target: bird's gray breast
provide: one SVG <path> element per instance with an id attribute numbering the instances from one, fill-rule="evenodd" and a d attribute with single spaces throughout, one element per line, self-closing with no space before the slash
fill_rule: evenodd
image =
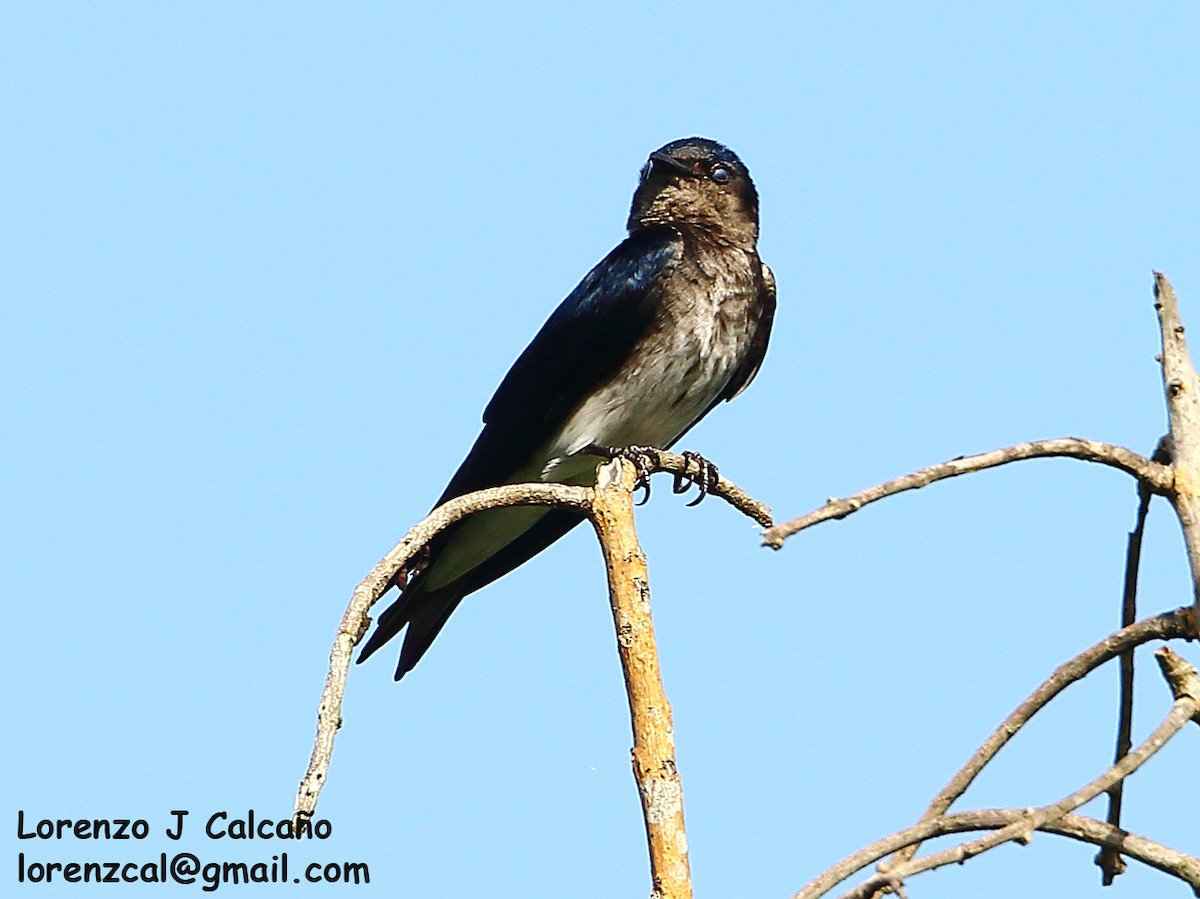
<path id="1" fill-rule="evenodd" d="M 759 262 L 755 253 L 733 248 L 709 249 L 702 253 L 685 253 L 669 274 L 662 290 L 662 300 L 647 332 L 636 342 L 624 364 L 574 411 L 556 437 L 548 456 L 556 461 L 591 443 L 609 446 L 649 445 L 667 448 L 693 425 L 723 392 L 749 350 L 759 314 Z"/>

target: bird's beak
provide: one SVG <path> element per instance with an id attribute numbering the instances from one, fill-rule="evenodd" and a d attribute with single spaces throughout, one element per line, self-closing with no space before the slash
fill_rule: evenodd
<path id="1" fill-rule="evenodd" d="M 652 153 L 649 157 L 652 165 L 662 165 L 682 175 L 694 177 L 696 174 L 693 170 L 680 160 L 676 159 L 665 153 L 657 151 Z"/>

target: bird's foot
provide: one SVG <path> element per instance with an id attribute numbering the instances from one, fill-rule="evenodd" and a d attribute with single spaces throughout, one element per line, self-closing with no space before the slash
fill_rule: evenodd
<path id="1" fill-rule="evenodd" d="M 590 443 L 579 451 L 591 455 L 596 455 L 609 459 L 622 458 L 634 465 L 636 473 L 634 488 L 644 490 L 642 498 L 635 504 L 644 505 L 649 499 L 651 490 L 650 483 L 650 476 L 660 463 L 660 452 L 656 447 L 634 445 L 625 447 L 609 447 Z"/>
<path id="2" fill-rule="evenodd" d="M 695 464 L 698 470 L 696 474 L 681 472 L 675 474 L 672 490 L 676 494 L 685 493 L 694 483 L 699 489 L 699 495 L 686 505 L 690 507 L 697 506 L 708 494 L 710 489 L 718 483 L 719 473 L 716 465 L 699 454 L 691 451 L 684 451 L 682 455 L 688 465 Z"/>

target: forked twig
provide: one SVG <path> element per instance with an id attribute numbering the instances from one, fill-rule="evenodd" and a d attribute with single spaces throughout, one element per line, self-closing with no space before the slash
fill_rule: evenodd
<path id="1" fill-rule="evenodd" d="M 982 770 L 1023 726 L 1039 711 L 1067 687 L 1125 651 L 1153 640 L 1192 639 L 1196 634 L 1190 607 L 1186 607 L 1149 618 L 1114 633 L 1090 647 L 1059 667 L 1002 722 L 934 798 L 919 820 L 923 823 L 942 816 L 967 789 Z M 905 847 L 893 861 L 894 866 L 914 857 L 920 842 Z"/>
<path id="2" fill-rule="evenodd" d="M 510 485 L 479 491 L 446 502 L 413 528 L 369 573 L 355 590 L 335 634 L 326 681 L 318 711 L 318 726 L 309 765 L 295 799 L 294 818 L 312 817 L 328 774 L 354 648 L 369 626 L 368 611 L 434 536 L 467 516 L 483 510 L 518 505 L 543 505 L 574 509 L 593 521 L 605 555 L 619 652 L 624 672 L 634 732 L 634 771 L 642 798 L 656 899 L 688 899 L 692 894 L 682 810 L 682 791 L 675 763 L 670 708 L 663 691 L 650 610 L 645 558 L 637 542 L 632 512 L 633 467 L 620 459 L 600 465 L 596 488 L 547 483 Z M 764 526 L 771 522 L 769 509 L 723 477 L 705 487 Z M 697 467 L 695 461 L 663 451 L 655 469 L 689 476 Z"/>
<path id="3" fill-rule="evenodd" d="M 917 873 L 954 863 L 959 863 L 1009 841 L 1029 842 L 1034 832 L 1047 827 L 1106 790 L 1113 783 L 1130 775 L 1150 758 L 1190 721 L 1200 722 L 1200 677 L 1194 668 L 1165 646 L 1156 652 L 1160 668 L 1172 691 L 1174 703 L 1162 722 L 1141 744 L 1088 784 L 1057 802 L 1040 808 L 1026 810 L 1017 817 L 983 837 L 921 858 L 881 866 L 881 872 L 843 895 L 840 899 L 866 899 L 881 890 L 896 890 L 904 880 Z M 873 854 L 865 851 L 852 856 L 859 867 L 842 874 L 851 863 L 849 859 L 824 873 L 796 895 L 794 899 L 814 899 L 826 892 L 835 884 L 870 862 L 865 856 Z M 1184 863 L 1177 871 L 1173 865 L 1155 865 L 1191 883 L 1197 875 L 1197 859 L 1177 854 Z M 880 843 L 914 845 L 924 838 L 896 834 Z M 939 830 L 934 820 L 919 822 L 916 828 L 929 827 L 932 833 Z"/>
<path id="4" fill-rule="evenodd" d="M 816 899 L 850 876 L 891 853 L 945 835 L 982 830 L 994 830 L 1026 819 L 1029 809 L 985 809 L 958 813 L 925 820 L 881 839 L 840 861 L 804 887 L 792 899 Z M 1200 896 L 1200 858 L 1180 852 L 1164 845 L 1089 817 L 1069 813 L 1056 820 L 1047 822 L 1038 828 L 1044 832 L 1069 837 L 1103 847 L 1111 846 L 1147 865 L 1185 880 Z"/>
<path id="5" fill-rule="evenodd" d="M 1137 524 L 1129 538 L 1121 630 L 1062 666 L 1010 715 L 934 799 L 918 824 L 906 832 L 912 839 L 880 841 L 896 847 L 896 857 L 880 867 L 880 875 L 849 895 L 866 896 L 897 889 L 907 874 L 966 858 L 1007 839 L 1024 838 L 1030 829 L 1049 824 L 1081 796 L 1100 787 L 1109 792 L 1109 832 L 1119 832 L 1121 785 L 1131 765 L 1157 748 L 1160 732 L 1131 753 L 1133 647 L 1150 639 L 1197 638 L 1200 627 L 1200 382 L 1189 358 L 1175 294 L 1165 276 L 1155 272 L 1155 298 L 1163 345 L 1161 363 L 1171 429 L 1150 460 L 1122 447 L 1071 438 L 1025 443 L 969 457 L 961 457 L 897 478 L 844 499 L 830 499 L 823 507 L 766 530 L 763 543 L 778 549 L 790 535 L 824 521 L 846 517 L 871 502 L 939 480 L 1027 458 L 1069 456 L 1120 468 L 1138 479 L 1139 505 Z M 947 819 L 943 814 L 1022 725 L 1066 686 L 1118 654 L 1122 660 L 1121 710 L 1114 766 L 1082 791 L 1051 807 L 1033 812 L 1031 819 L 955 849 L 912 861 L 925 832 L 933 833 Z M 1193 605 L 1136 624 L 1136 582 L 1142 535 L 1150 498 L 1157 493 L 1168 497 L 1181 522 L 1193 577 Z M 1097 841 L 1103 848 L 1097 859 L 1108 884 L 1123 868 L 1118 840 Z M 1169 659 L 1179 659 L 1165 648 L 1159 652 L 1160 667 Z"/>

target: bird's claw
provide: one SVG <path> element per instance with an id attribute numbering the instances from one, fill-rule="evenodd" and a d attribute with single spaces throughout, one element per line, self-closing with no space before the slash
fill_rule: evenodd
<path id="1" fill-rule="evenodd" d="M 639 489 L 644 491 L 641 500 L 635 503 L 640 506 L 647 503 L 651 494 L 650 476 L 660 464 L 659 450 L 655 447 L 635 445 L 623 447 L 608 447 L 595 444 L 591 444 L 583 448 L 582 452 L 605 457 L 609 459 L 622 458 L 634 465 L 636 475 L 634 486 L 635 491 Z"/>
<path id="2" fill-rule="evenodd" d="M 641 500 L 634 503 L 639 506 L 647 504 L 651 494 L 651 487 L 650 476 L 660 463 L 659 451 L 653 447 L 636 445 L 623 448 L 617 454 L 634 465 L 636 473 L 634 485 L 635 490 L 640 489 L 644 491 Z"/>
<path id="3" fill-rule="evenodd" d="M 686 471 L 675 474 L 672 490 L 676 494 L 684 494 L 694 483 L 699 489 L 699 495 L 686 505 L 690 507 L 697 506 L 708 494 L 710 489 L 717 484 L 719 477 L 718 469 L 714 464 L 697 453 L 690 451 L 685 451 L 681 454 L 689 467 L 694 462 L 698 470 L 694 476 Z"/>

